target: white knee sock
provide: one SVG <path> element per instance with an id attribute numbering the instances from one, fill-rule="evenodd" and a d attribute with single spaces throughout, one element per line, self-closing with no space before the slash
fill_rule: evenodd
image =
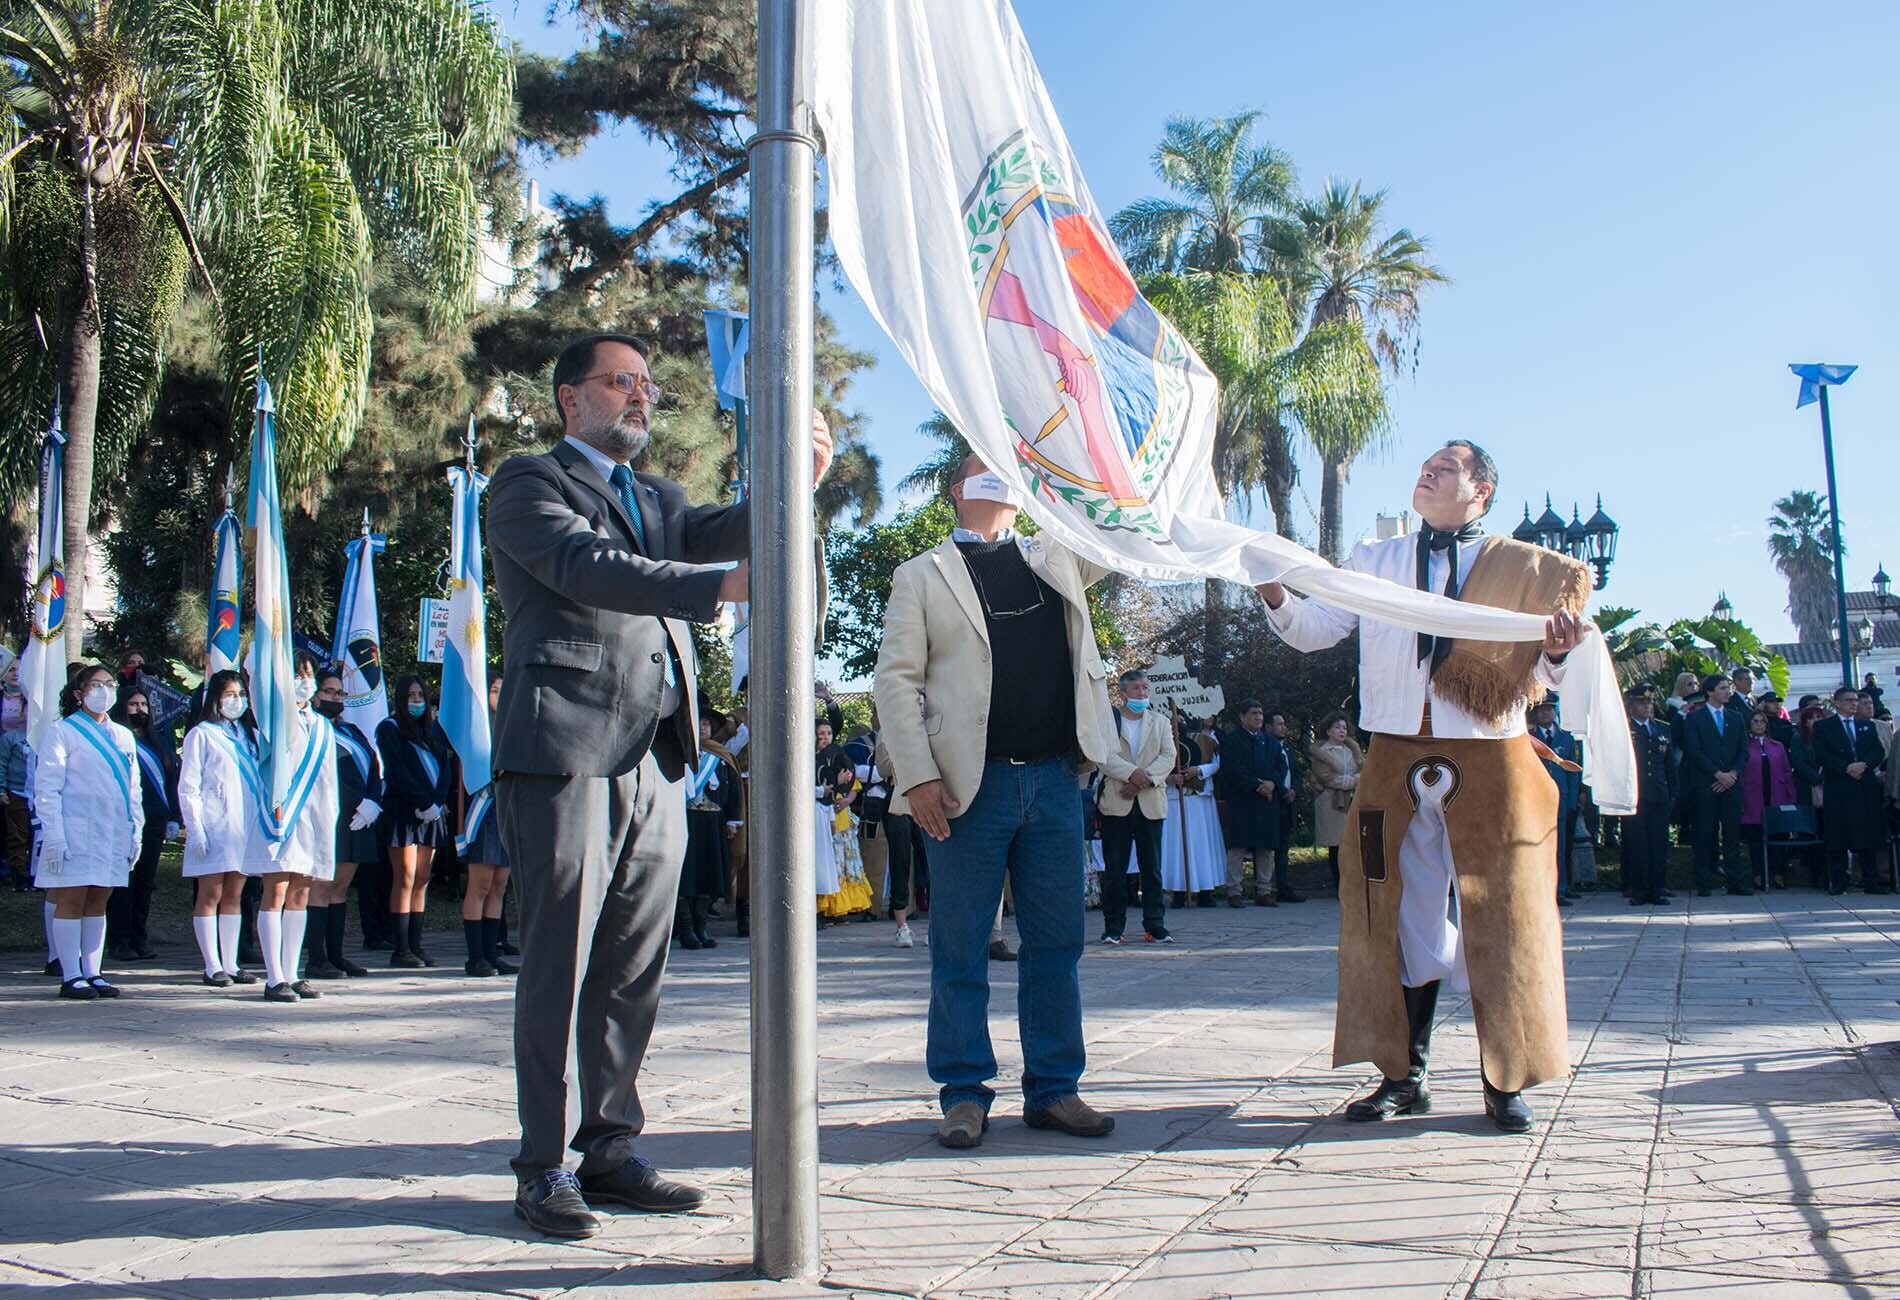
<path id="1" fill-rule="evenodd" d="M 217 916 L 213 915 L 194 915 L 192 919 L 193 932 L 204 963 L 205 976 L 215 976 L 220 970 L 218 949 Z"/>
<path id="2" fill-rule="evenodd" d="M 61 968 L 62 980 L 69 982 L 83 978 L 82 951 L 82 922 L 80 918 L 53 918 L 48 922 Z"/>
<path id="3" fill-rule="evenodd" d="M 84 974 L 89 978 L 97 978 L 101 975 L 106 923 L 106 917 L 100 916 L 85 916 L 81 921 L 82 931 L 82 958 Z"/>
<path id="4" fill-rule="evenodd" d="M 257 940 L 266 969 L 266 986 L 273 987 L 284 982 L 281 965 L 282 915 L 280 911 L 267 910 L 260 908 L 256 917 Z"/>
<path id="5" fill-rule="evenodd" d="M 298 978 L 300 960 L 302 956 L 306 937 L 308 913 L 306 909 L 287 909 L 282 914 L 282 949 L 281 966 L 287 981 L 295 983 Z"/>
<path id="6" fill-rule="evenodd" d="M 43 906 L 43 926 L 47 947 L 47 961 L 53 961 L 58 959 L 54 928 L 55 914 L 55 905 L 50 901 L 44 901 Z"/>
<path id="7" fill-rule="evenodd" d="M 241 924 L 241 913 L 219 913 L 216 917 L 219 956 L 223 971 L 234 975 L 239 972 L 238 953 Z"/>

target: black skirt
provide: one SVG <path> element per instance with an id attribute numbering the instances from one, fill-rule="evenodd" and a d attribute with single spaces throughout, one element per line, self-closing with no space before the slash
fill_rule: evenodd
<path id="1" fill-rule="evenodd" d="M 381 859 L 385 846 L 380 819 L 360 830 L 350 830 L 350 822 L 355 812 L 351 809 L 339 817 L 336 838 L 336 860 L 340 863 L 372 863 Z"/>
<path id="2" fill-rule="evenodd" d="M 688 841 L 681 874 L 680 895 L 684 897 L 724 897 L 729 888 L 729 855 L 725 829 L 725 816 L 722 810 L 688 809 Z"/>
<path id="3" fill-rule="evenodd" d="M 396 821 L 390 834 L 389 845 L 394 849 L 408 846 L 439 848 L 444 843 L 443 821 L 423 822 L 402 819 Z"/>

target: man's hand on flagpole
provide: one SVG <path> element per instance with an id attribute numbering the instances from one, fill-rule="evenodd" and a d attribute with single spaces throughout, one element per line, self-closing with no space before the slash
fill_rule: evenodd
<path id="1" fill-rule="evenodd" d="M 834 456 L 834 443 L 828 424 L 821 411 L 814 407 L 812 414 L 812 440 L 814 460 L 813 482 L 815 487 L 823 479 Z"/>
<path id="2" fill-rule="evenodd" d="M 749 559 L 739 562 L 735 568 L 726 571 L 722 577 L 717 599 L 721 602 L 730 603 L 743 603 L 749 599 Z"/>

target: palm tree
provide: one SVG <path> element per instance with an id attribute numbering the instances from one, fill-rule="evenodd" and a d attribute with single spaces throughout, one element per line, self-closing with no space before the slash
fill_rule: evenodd
<path id="1" fill-rule="evenodd" d="M 1343 551 L 1343 492 L 1353 459 L 1380 441 L 1390 427 L 1386 403 L 1366 401 L 1381 384 L 1380 370 L 1401 371 L 1416 326 L 1420 292 L 1426 284 L 1448 281 L 1446 275 L 1427 261 L 1428 243 L 1405 228 L 1384 233 L 1384 190 L 1363 195 L 1358 185 L 1334 180 L 1317 196 L 1299 201 L 1289 218 L 1271 222 L 1264 238 L 1270 263 L 1308 323 L 1306 340 L 1325 353 L 1331 392 L 1351 394 L 1351 400 L 1335 406 L 1318 402 L 1302 427 L 1323 461 L 1319 550 L 1337 562 Z"/>
<path id="2" fill-rule="evenodd" d="M 1221 272 L 1256 268 L 1268 218 L 1290 209 L 1295 172 L 1286 155 L 1268 145 L 1253 145 L 1250 134 L 1261 113 L 1249 110 L 1224 119 L 1170 119 L 1154 157 L 1155 171 L 1180 197 L 1149 196 L 1130 203 L 1110 219 L 1109 226 L 1133 272 L 1139 274 L 1193 270 Z"/>
<path id="3" fill-rule="evenodd" d="M 479 266 L 476 172 L 504 146 L 512 119 L 512 63 L 485 9 L 456 0 L 0 0 L 0 252 L 17 271 L 0 298 L 0 494 L 17 501 L 32 475 L 35 434 L 45 424 L 57 380 L 66 418 L 65 572 L 70 610 L 81 610 L 94 485 L 115 473 L 149 414 L 165 352 L 167 327 L 183 298 L 189 266 L 219 309 L 226 394 L 234 412 L 250 406 L 260 364 L 277 381 L 281 462 L 292 485 L 309 480 L 346 450 L 363 416 L 370 353 L 372 260 L 385 257 L 430 298 L 439 324 L 470 309 Z M 70 620 L 69 654 L 79 656 L 84 616 Z"/>
<path id="4" fill-rule="evenodd" d="M 1801 644 L 1833 641 L 1836 606 L 1834 569 L 1835 559 L 1828 497 L 1815 492 L 1797 489 L 1773 504 L 1773 512 L 1766 521 L 1770 533 L 1766 545 L 1776 568 L 1788 582 L 1789 602 L 1786 611 L 1794 622 Z"/>
<path id="5" fill-rule="evenodd" d="M 938 411 L 917 427 L 917 432 L 936 443 L 937 447 L 923 461 L 900 480 L 899 487 L 902 492 L 926 492 L 932 496 L 947 496 L 950 485 L 956 481 L 957 472 L 972 450 L 967 440 L 943 412 Z"/>

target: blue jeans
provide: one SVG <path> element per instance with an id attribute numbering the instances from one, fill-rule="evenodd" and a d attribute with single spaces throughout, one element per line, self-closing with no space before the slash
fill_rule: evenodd
<path id="1" fill-rule="evenodd" d="M 990 934 L 1008 871 L 1020 936 L 1018 1018 L 1025 1065 L 1022 1082 L 1026 1111 L 1034 1112 L 1076 1093 L 1085 1058 L 1077 965 L 1084 945 L 1083 840 L 1075 766 L 1065 757 L 1022 765 L 990 760 L 970 806 L 950 822 L 949 839 L 930 845 L 932 896 L 930 935 L 932 990 L 928 1021 L 927 1069 L 939 1088 L 943 1110 L 975 1100 L 987 1111 L 996 1093 L 986 1084 L 998 1071 L 988 1026 Z"/>

